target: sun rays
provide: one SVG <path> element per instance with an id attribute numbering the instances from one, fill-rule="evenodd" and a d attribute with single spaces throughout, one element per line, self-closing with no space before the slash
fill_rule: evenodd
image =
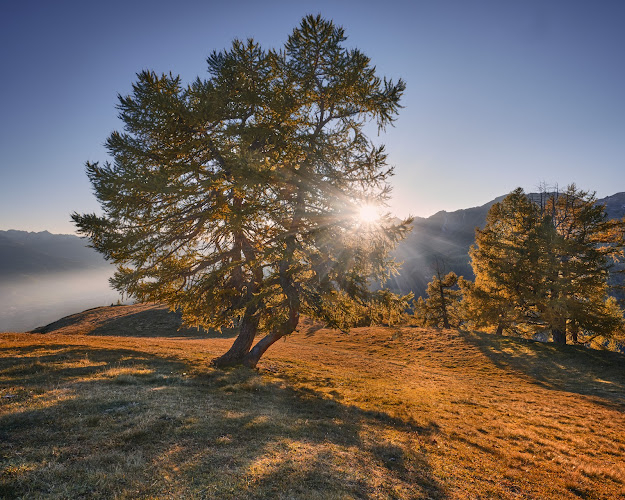
<path id="1" fill-rule="evenodd" d="M 361 206 L 358 210 L 358 219 L 361 224 L 369 225 L 378 222 L 382 215 L 380 207 L 378 205 L 366 203 Z"/>

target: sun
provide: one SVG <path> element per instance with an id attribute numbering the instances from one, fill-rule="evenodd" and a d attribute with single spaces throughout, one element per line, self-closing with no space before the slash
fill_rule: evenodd
<path id="1" fill-rule="evenodd" d="M 377 222 L 380 218 L 381 214 L 379 206 L 372 204 L 363 204 L 359 209 L 358 213 L 358 217 L 361 223 L 370 224 Z"/>

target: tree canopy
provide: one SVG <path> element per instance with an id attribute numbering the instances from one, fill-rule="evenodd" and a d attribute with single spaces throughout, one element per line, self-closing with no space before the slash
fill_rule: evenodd
<path id="1" fill-rule="evenodd" d="M 432 266 L 435 273 L 427 286 L 426 291 L 428 298 L 419 297 L 414 304 L 414 315 L 418 323 L 423 326 L 430 326 L 447 328 L 458 327 L 462 321 L 462 317 L 460 309 L 461 292 L 460 285 L 464 286 L 465 281 L 462 276 L 458 277 L 454 271 L 445 274 L 445 263 L 443 259 L 436 258 Z"/>
<path id="2" fill-rule="evenodd" d="M 566 343 L 567 329 L 575 341 L 578 329 L 604 334 L 614 331 L 622 322 L 622 315 L 612 298 L 608 298 L 608 273 L 615 260 L 623 255 L 623 221 L 607 219 L 604 206 L 597 204 L 594 195 L 571 185 L 563 192 L 542 193 L 533 201 L 519 188 L 490 208 L 484 230 L 476 230 L 476 243 L 470 251 L 476 283 L 464 285 L 464 301 L 465 311 L 477 326 L 494 325 L 500 334 L 505 328 L 548 328 L 556 342 Z"/>
<path id="3" fill-rule="evenodd" d="M 113 132 L 105 143 L 113 163 L 87 163 L 87 173 L 104 214 L 72 214 L 80 233 L 90 238 L 92 246 L 118 266 L 112 282 L 116 289 L 140 300 L 164 302 L 181 311 L 186 324 L 214 328 L 237 326 L 239 334 L 230 350 L 215 361 L 217 365 L 241 364 L 253 366 L 272 343 L 295 330 L 301 313 L 345 329 L 354 321 L 353 310 L 369 301 L 372 280 L 383 281 L 396 266 L 388 253 L 407 230 L 410 220 L 396 223 L 387 215 L 372 223 L 359 222 L 357 209 L 365 203 L 383 205 L 390 195 L 388 180 L 392 174 L 383 146 L 373 144 L 364 132 L 367 123 L 374 122 L 380 132 L 396 118 L 405 84 L 379 77 L 367 56 L 358 50 L 345 48 L 344 30 L 319 16 L 306 16 L 279 50 L 266 50 L 253 40 L 234 40 L 230 49 L 211 53 L 207 60 L 209 77 L 183 85 L 179 76 L 142 71 L 128 96 L 119 96 L 119 116 L 124 126 L 123 132 Z M 257 333 L 266 335 L 253 346 Z"/>

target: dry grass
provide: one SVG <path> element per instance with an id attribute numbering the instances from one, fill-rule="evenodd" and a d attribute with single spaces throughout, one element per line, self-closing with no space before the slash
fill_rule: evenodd
<path id="1" fill-rule="evenodd" d="M 133 306 L 93 310 L 58 324 L 47 334 L 0 334 L 0 498 L 9 498 L 433 498 L 621 498 L 625 496 L 625 358 L 619 354 L 529 342 L 475 333 L 404 328 L 360 328 L 347 335 L 305 324 L 299 333 L 271 348 L 257 370 L 215 370 L 207 366 L 210 359 L 226 349 L 232 340 L 194 331 L 175 332 L 175 319 L 159 307 Z"/>

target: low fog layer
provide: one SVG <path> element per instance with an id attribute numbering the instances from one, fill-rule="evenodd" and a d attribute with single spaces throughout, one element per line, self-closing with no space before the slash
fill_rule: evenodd
<path id="1" fill-rule="evenodd" d="M 112 269 L 101 269 L 99 270 L 86 270 L 47 274 L 0 281 L 0 331 L 29 331 L 37 327 L 45 325 L 66 316 L 91 308 L 116 303 L 121 298 L 118 292 L 109 287 L 108 279 L 113 273 Z"/>

